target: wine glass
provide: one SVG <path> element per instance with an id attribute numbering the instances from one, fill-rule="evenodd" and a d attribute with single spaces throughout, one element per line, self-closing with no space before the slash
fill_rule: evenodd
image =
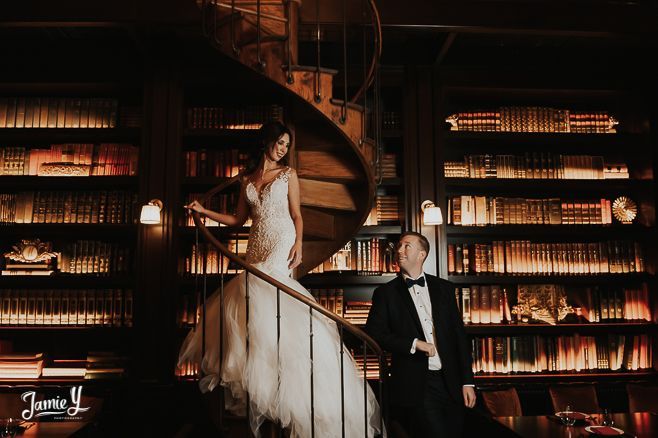
<path id="1" fill-rule="evenodd" d="M 602 425 L 607 426 L 613 426 L 615 422 L 609 409 L 603 409 Z"/>
<path id="2" fill-rule="evenodd" d="M 13 418 L 4 418 L 0 420 L 0 437 L 5 438 L 13 438 L 17 433 L 20 425 L 24 423 L 24 420 Z"/>
<path id="3" fill-rule="evenodd" d="M 562 422 L 565 426 L 574 426 L 576 421 L 576 420 L 573 409 L 571 405 L 567 405 L 562 413 L 561 412 L 560 418 Z"/>

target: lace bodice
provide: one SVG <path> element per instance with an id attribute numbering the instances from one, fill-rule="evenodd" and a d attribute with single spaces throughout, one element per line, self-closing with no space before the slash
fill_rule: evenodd
<path id="1" fill-rule="evenodd" d="M 288 256 L 296 237 L 294 224 L 290 214 L 288 196 L 288 183 L 292 168 L 288 167 L 280 172 L 273 180 L 262 187 L 259 195 L 253 183 L 249 181 L 245 189 L 247 202 L 249 206 L 252 223 L 247 250 L 247 262 L 260 265 L 267 270 L 282 272 L 288 272 Z"/>

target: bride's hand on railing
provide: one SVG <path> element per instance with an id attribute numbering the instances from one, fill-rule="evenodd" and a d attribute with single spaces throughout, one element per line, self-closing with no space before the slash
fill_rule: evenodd
<path id="1" fill-rule="evenodd" d="M 288 257 L 289 265 L 289 269 L 293 269 L 300 265 L 302 261 L 302 242 L 295 242 L 291 249 Z"/>
<path id="2" fill-rule="evenodd" d="M 206 209 L 196 200 L 195 200 L 190 203 L 186 205 L 184 205 L 184 208 L 191 211 L 195 211 L 201 214 L 205 214 L 206 213 Z"/>

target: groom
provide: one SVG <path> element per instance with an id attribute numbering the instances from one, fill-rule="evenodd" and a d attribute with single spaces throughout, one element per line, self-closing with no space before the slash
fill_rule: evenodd
<path id="1" fill-rule="evenodd" d="M 387 351 L 393 353 L 388 395 L 391 408 L 391 419 L 398 422 L 412 437 L 429 437 L 452 438 L 462 436 L 465 407 L 472 408 L 476 402 L 471 351 L 456 303 L 453 286 L 447 281 L 423 273 L 422 266 L 429 252 L 429 241 L 417 232 L 405 232 L 401 237 L 397 247 L 398 262 L 402 275 L 375 290 L 365 330 Z"/>

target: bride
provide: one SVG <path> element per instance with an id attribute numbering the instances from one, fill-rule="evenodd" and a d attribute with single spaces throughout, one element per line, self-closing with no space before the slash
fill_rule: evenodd
<path id="1" fill-rule="evenodd" d="M 314 387 L 313 416 L 311 410 L 311 367 L 309 337 L 309 311 L 307 307 L 284 293 L 280 293 L 280 338 L 277 352 L 276 288 L 253 275 L 248 276 L 243 272 L 224 286 L 224 344 L 222 364 L 219 357 L 219 327 L 220 297 L 217 291 L 206 300 L 206 355 L 201 359 L 203 321 L 186 337 L 179 354 L 179 366 L 190 360 L 200 364 L 205 376 L 199 383 L 202 392 L 212 391 L 219 383 L 226 388 L 227 408 L 235 412 L 244 412 L 248 393 L 250 405 L 251 430 L 256 434 L 264 419 L 277 421 L 291 432 L 291 437 L 310 437 L 313 424 L 316 437 L 341 437 L 340 339 L 334 322 L 315 312 L 313 319 L 313 382 Z M 311 299 L 312 295 L 300 284 L 290 277 L 291 270 L 301 263 L 303 223 L 300 211 L 299 182 L 295 171 L 287 165 L 287 155 L 292 139 L 291 132 L 280 122 L 264 124 L 260 132 L 263 149 L 259 152 L 257 165 L 248 167 L 242 179 L 236 215 L 220 213 L 205 209 L 199 202 L 194 201 L 185 207 L 229 226 L 242 226 L 250 215 L 252 223 L 247 249 L 247 261 L 267 274 Z M 364 381 L 358 375 L 354 360 L 345 347 L 343 356 L 344 368 L 345 437 L 364 437 Z M 379 434 L 379 407 L 372 391 L 367 387 L 368 436 Z M 246 280 L 249 288 L 249 351 L 246 350 Z"/>

